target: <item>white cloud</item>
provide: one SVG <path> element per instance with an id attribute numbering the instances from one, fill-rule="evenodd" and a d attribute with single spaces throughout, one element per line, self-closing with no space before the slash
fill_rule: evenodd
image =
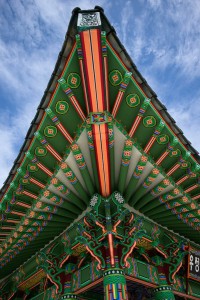
<path id="1" fill-rule="evenodd" d="M 133 58 L 137 64 L 144 60 L 146 58 L 151 58 L 151 67 L 162 70 L 172 66 L 178 69 L 180 73 L 190 77 L 192 79 L 200 75 L 200 61 L 199 57 L 200 41 L 200 28 L 198 25 L 200 22 L 200 4 L 199 0 L 188 1 L 166 0 L 168 1 L 152 0 L 145 1 L 143 0 L 138 1 L 143 8 L 139 7 L 137 12 L 133 13 L 135 2 L 124 2 L 126 3 L 122 11 L 126 12 L 123 16 L 121 23 L 122 29 L 125 22 L 125 26 L 122 32 L 123 40 L 127 48 L 131 51 Z"/>
<path id="2" fill-rule="evenodd" d="M 5 109 L 1 104 L 0 113 L 0 130 L 2 147 L 0 149 L 0 187 L 6 178 L 14 160 L 17 156 L 21 145 L 32 120 L 55 65 L 58 54 L 61 48 L 73 8 L 77 6 L 83 9 L 93 8 L 97 5 L 104 7 L 106 14 L 114 25 L 119 36 L 136 64 L 145 66 L 143 74 L 150 78 L 150 83 L 158 94 L 166 103 L 165 92 L 169 87 L 165 81 L 160 82 L 159 73 L 171 66 L 180 74 L 192 80 L 200 76 L 200 61 L 199 57 L 200 41 L 199 36 L 200 30 L 198 25 L 200 21 L 200 4 L 199 0 L 187 1 L 180 1 L 172 0 L 168 1 L 150 0 L 146 1 L 142 0 L 138 1 L 144 9 L 137 10 L 137 2 L 129 1 L 121 1 L 109 2 L 105 0 L 96 1 L 82 0 L 67 1 L 61 0 L 36 0 L 32 1 L 18 0 L 9 0 L 0 2 L 0 28 L 2 28 L 0 43 L 0 83 L 8 92 L 8 102 Z M 183 100 L 178 112 L 176 104 L 176 109 L 170 103 L 170 111 L 180 127 L 184 130 L 186 136 L 190 139 L 195 141 L 196 130 L 199 126 L 199 119 L 185 103 L 186 99 Z M 184 128 L 187 120 L 191 120 L 194 119 Z M 144 59 L 150 59 L 146 66 Z M 197 141 L 194 146 L 200 147 Z M 187 109 L 187 115 L 182 112 Z"/>
<path id="3" fill-rule="evenodd" d="M 4 180 L 6 179 L 8 175 L 10 170 L 10 166 L 12 165 L 14 158 L 16 155 L 15 145 L 16 141 L 16 134 L 14 134 L 13 130 L 8 131 L 8 127 L 0 126 L 1 145 L 0 150 L 0 173 L 1 175 L 0 186 L 2 185 Z"/>
<path id="4" fill-rule="evenodd" d="M 139 70 L 156 93 L 159 99 L 164 103 L 179 127 L 183 130 L 185 136 L 191 141 L 193 146 L 200 150 L 200 134 L 199 130 L 200 116 L 196 108 L 200 106 L 200 92 L 198 83 L 200 78 L 200 28 L 198 25 L 200 22 L 200 4 L 199 0 L 190 1 L 188 0 L 168 0 L 164 1 L 156 0 L 140 0 L 137 2 L 132 3 L 133 13 L 132 17 L 124 15 L 124 20 L 121 21 L 121 28 L 125 21 L 126 29 L 121 31 L 122 37 L 125 46 Z M 132 11 L 128 5 L 125 1 L 125 9 Z"/>
<path id="5" fill-rule="evenodd" d="M 128 43 L 127 39 L 128 33 L 128 28 L 130 24 L 132 16 L 133 16 L 133 2 L 131 1 L 127 1 L 123 7 L 121 13 L 121 23 L 122 39 L 123 37 L 122 43 L 126 44 Z"/>
<path id="6" fill-rule="evenodd" d="M 161 0 L 148 0 L 149 3 L 153 9 L 155 9 L 159 8 L 161 4 Z"/>
<path id="7" fill-rule="evenodd" d="M 187 139 L 188 139 L 197 150 L 198 151 L 200 151 L 200 132 L 199 134 L 200 123 L 200 94 L 199 97 L 192 99 L 192 97 L 187 99 L 187 104 L 181 105 L 181 101 L 177 101 L 176 105 L 170 105 L 168 108 L 171 115 L 175 120 L 177 124 L 182 130 Z"/>
<path id="8" fill-rule="evenodd" d="M 105 0 L 96 1 L 82 0 L 81 1 L 43 0 L 26 1 L 22 0 L 9 0 L 5 2 L 0 1 L 0 28 L 2 28 L 0 43 L 0 83 L 7 91 L 9 96 L 5 108 L 2 102 L 0 112 L 0 133 L 2 146 L 0 149 L 0 188 L 7 177 L 9 172 L 23 142 L 31 122 L 36 113 L 36 109 L 39 104 L 54 68 L 56 60 L 62 45 L 71 15 L 72 10 L 77 6 L 83 9 L 94 8 L 95 5 L 103 6 L 106 2 Z M 6 107 L 10 107 L 10 112 L 8 108 L 5 112 Z"/>

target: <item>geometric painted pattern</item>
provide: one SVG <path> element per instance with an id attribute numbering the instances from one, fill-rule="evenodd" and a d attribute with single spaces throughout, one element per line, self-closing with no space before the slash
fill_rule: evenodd
<path id="1" fill-rule="evenodd" d="M 150 100 L 135 76 L 126 66 L 123 60 L 114 49 L 114 45 L 104 31 L 99 27 L 82 31 L 77 35 L 73 31 L 74 45 L 67 41 L 68 56 L 58 63 L 59 69 L 51 88 L 50 97 L 44 102 L 37 121 L 37 128 L 32 125 L 30 138 L 21 154 L 20 160 L 1 192 L 0 237 L 0 262 L 1 272 L 0 279 L 12 272 L 14 268 L 18 267 L 73 222 L 89 205 L 91 197 L 97 193 L 106 198 L 116 191 L 120 192 L 128 205 L 158 223 L 194 242 L 199 243 L 200 220 L 199 213 L 200 189 L 200 167 L 198 162 L 172 130 L 167 120 L 162 118 L 154 103 Z M 33 131 L 37 132 L 34 136 Z"/>

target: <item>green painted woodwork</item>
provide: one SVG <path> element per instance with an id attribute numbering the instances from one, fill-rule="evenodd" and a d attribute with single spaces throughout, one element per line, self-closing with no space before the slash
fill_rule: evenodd
<path id="1" fill-rule="evenodd" d="M 95 192 L 95 191 L 90 174 L 89 173 L 86 163 L 84 159 L 84 157 L 81 151 L 79 146 L 76 144 L 74 144 L 71 146 L 74 157 L 79 168 L 83 178 L 88 191 L 90 196 L 92 196 Z"/>
<path id="2" fill-rule="evenodd" d="M 182 251 L 182 245 L 195 242 L 199 245 L 200 218 L 199 213 L 200 185 L 200 166 L 182 142 L 172 130 L 167 118 L 163 118 L 156 107 L 160 106 L 156 99 L 150 97 L 151 92 L 132 65 L 131 71 L 126 67 L 129 59 L 125 52 L 123 58 L 120 51 L 114 49 L 121 49 L 118 41 L 114 39 L 110 25 L 102 18 L 102 47 L 103 68 L 106 61 L 108 70 L 106 80 L 108 87 L 109 111 L 104 112 L 108 129 L 108 144 L 110 165 L 111 193 L 105 200 L 100 194 L 100 190 L 92 128 L 92 113 L 87 116 L 84 90 L 79 62 L 84 60 L 78 31 L 86 30 L 90 27 L 85 25 L 77 28 L 73 22 L 73 28 L 69 27 L 70 32 L 62 51 L 67 57 L 57 63 L 57 70 L 52 79 L 57 84 L 50 84 L 40 106 L 36 121 L 37 129 L 32 125 L 16 168 L 9 176 L 9 184 L 2 189 L 0 212 L 0 257 L 1 279 L 14 272 L 17 283 L 30 278 L 37 266 L 35 256 L 29 260 L 37 251 L 41 261 L 39 266 L 56 282 L 61 293 L 63 287 L 60 281 L 60 272 L 68 274 L 73 273 L 72 284 L 74 291 L 101 277 L 102 271 L 97 266 L 105 269 L 112 269 L 110 257 L 106 253 L 110 251 L 109 239 L 114 241 L 114 252 L 120 250 L 120 258 L 114 262 L 116 268 L 124 268 L 124 273 L 147 282 L 158 284 L 157 268 L 162 265 L 168 266 L 167 279 L 175 289 L 185 293 L 186 286 L 182 277 L 175 273 L 188 251 Z M 155 299 L 163 299 L 164 295 L 174 299 L 171 291 L 159 283 L 163 290 L 156 290 Z M 199 286 L 191 282 L 188 288 L 191 295 L 199 296 L 198 292 Z M 59 268 L 60 259 L 66 258 L 70 254 L 72 265 L 64 263 L 64 267 Z M 158 223 L 182 235 L 184 238 L 171 237 L 171 231 L 161 228 Z M 8 282 L 12 286 L 10 293 L 18 289 L 9 276 L 7 282 L 2 290 L 6 291 Z M 88 259 L 88 251 L 94 259 L 78 270 L 77 265 Z M 113 112 L 119 92 L 123 94 L 119 108 Z M 137 117 L 139 123 L 132 136 L 128 135 Z M 56 299 L 55 289 L 53 288 L 44 296 Z M 51 250 L 46 245 L 60 234 Z M 77 222 L 73 223 L 83 212 L 86 222 L 82 218 Z M 145 216 L 141 218 L 133 209 L 140 211 Z M 134 253 L 144 260 L 133 259 Z M 177 256 L 173 259 L 173 251 L 178 251 Z M 140 88 L 146 85 L 145 92 Z M 55 262 L 51 268 L 51 259 Z M 172 281 L 177 277 L 177 284 Z M 44 246 L 46 251 L 40 251 Z M 104 279 L 105 287 L 108 282 Z M 81 277 L 81 284 L 77 283 Z M 151 220 L 157 221 L 155 225 Z M 68 251 L 73 247 L 73 251 Z M 92 277 L 87 276 L 92 273 Z"/>
<path id="3" fill-rule="evenodd" d="M 197 297 L 200 298 L 200 283 L 195 281 L 190 281 L 189 284 L 188 288 L 189 292 L 189 295 L 192 295 Z"/>
<path id="4" fill-rule="evenodd" d="M 69 299 L 70 300 L 75 299 L 79 299 L 78 296 L 71 293 L 68 293 L 64 295 L 60 298 L 63 299 Z"/>
<path id="5" fill-rule="evenodd" d="M 110 167 L 110 175 L 111 185 L 111 189 L 113 190 L 117 189 L 114 187 L 116 186 L 115 183 L 115 144 L 114 131 L 114 127 L 112 122 L 109 122 L 108 125 L 109 143 L 109 149 Z M 109 118 L 109 121 L 113 119 Z"/>
<path id="6" fill-rule="evenodd" d="M 129 266 L 126 270 L 126 274 L 142 280 L 156 284 L 158 284 L 158 279 L 157 268 L 153 265 L 151 265 L 145 262 L 143 262 L 135 258 L 132 257 L 128 259 L 129 265 Z"/>
<path id="7" fill-rule="evenodd" d="M 49 288 L 45 291 L 37 295 L 30 299 L 33 300 L 51 300 L 49 299 L 56 300 L 60 300 L 60 296 L 58 295 L 56 295 L 55 289 L 56 288 L 53 287 Z"/>
<path id="8" fill-rule="evenodd" d="M 154 283 L 158 283 L 157 275 L 157 271 L 155 266 L 147 264 L 143 261 L 144 262 L 131 258 L 128 259 L 129 266 L 126 270 L 127 274 L 145 281 Z M 153 227 L 152 231 L 148 231 L 152 226 L 150 226 L 149 222 L 144 219 L 143 222 L 143 227 L 147 229 L 148 237 L 154 237 L 156 241 L 152 243 L 152 246 L 159 247 L 159 243 L 162 245 L 164 242 L 169 250 L 171 246 L 175 242 L 174 247 L 177 243 L 177 240 L 167 235 L 167 231 L 163 235 L 163 229 L 156 226 Z M 78 278 L 80 278 L 81 287 L 86 285 L 99 276 L 101 276 L 101 272 L 99 272 L 93 277 L 87 275 L 97 273 L 97 268 L 97 262 L 94 264 L 86 265 L 78 271 L 80 275 L 74 273 L 73 285 L 73 289 L 77 289 L 76 283 L 79 282 Z M 68 230 L 62 237 L 62 245 L 64 245 L 66 255 L 72 254 L 72 252 L 68 252 L 69 250 L 76 241 L 77 232 L 73 226 L 70 226 Z M 63 253 L 63 249 L 56 240 L 54 246 L 50 245 L 46 248 L 45 252 L 47 253 L 50 251 L 47 249 L 51 249 L 51 258 L 49 255 L 49 259 L 45 259 L 45 261 L 52 261 L 53 257 L 58 257 L 62 261 L 64 256 L 60 256 L 60 253 Z M 101 197 L 91 198 L 91 206 L 94 207 L 96 212 L 101 215 L 102 211 L 101 206 L 104 207 L 104 202 L 100 202 Z M 118 194 L 115 193 L 112 199 L 119 209 L 121 209 L 124 202 L 122 197 Z M 122 210 L 121 215 L 119 215 L 119 219 L 123 222 L 124 218 L 128 217 L 128 212 Z M 56 270 L 54 271 L 52 270 L 50 274 L 54 276 L 57 281 L 57 275 Z M 83 223 L 79 221 L 79 223 L 75 224 L 80 233 L 80 224 Z M 116 210 L 111 204 L 111 211 L 116 215 Z M 173 267 L 177 267 L 175 261 L 169 261 Z M 89 221 L 87 214 L 87 219 L 92 225 L 91 220 L 95 221 L 95 218 L 93 218 Z M 139 251 L 140 254 L 143 255 L 143 253 L 147 254 L 147 252 Z M 172 248 L 172 252 L 176 251 L 176 248 Z M 169 256 L 173 259 L 179 256 L 174 257 L 171 255 Z M 119 236 L 121 231 L 117 230 Z M 160 250 L 165 251 L 161 246 Z M 22 274 L 24 277 L 25 268 Z M 64 269 L 67 270 L 66 268 L 68 265 L 68 263 Z M 101 234 L 97 236 L 101 238 Z M 58 265 L 58 261 L 54 266 Z M 43 266 L 41 263 L 38 265 Z M 91 213 L 89 217 L 92 217 Z M 130 228 L 134 228 L 131 225 Z M 180 241 L 180 245 L 183 243 Z M 90 233 L 92 231 L 87 231 Z M 44 265 L 44 269 L 46 268 Z M 28 270 L 28 274 L 30 274 Z"/>
<path id="9" fill-rule="evenodd" d="M 74 292 L 83 287 L 93 282 L 101 277 L 102 277 L 102 271 L 97 269 L 97 262 L 92 261 L 91 263 L 75 271 L 72 276 L 72 289 Z M 87 277 L 85 279 L 84 277 L 85 273 Z M 88 275 L 89 273 L 89 277 Z"/>
<path id="10" fill-rule="evenodd" d="M 141 176 L 148 161 L 148 157 L 146 155 L 142 155 L 134 171 L 130 181 L 126 189 L 125 196 L 125 200 L 126 198 L 128 202 L 130 198 L 130 202 L 133 207 L 137 199 L 133 197 L 131 198 L 132 194 L 133 195 L 136 188 L 136 186 Z"/>
<path id="11" fill-rule="evenodd" d="M 118 188 L 119 192 L 123 194 L 125 187 L 126 180 L 128 171 L 128 169 L 130 161 L 132 149 L 133 144 L 131 140 L 126 140 L 124 144 L 124 147 L 122 155 L 122 159 L 119 176 Z"/>
<path id="12" fill-rule="evenodd" d="M 175 281 L 173 285 L 173 290 L 180 291 L 178 292 L 185 293 L 186 291 L 186 279 L 183 277 L 178 276 L 176 275 L 175 277 Z"/>
<path id="13" fill-rule="evenodd" d="M 94 180 L 97 191 L 99 191 L 100 187 L 99 189 L 99 183 L 97 170 L 96 159 L 94 149 L 94 143 L 92 133 L 92 128 L 91 124 L 87 124 L 86 128 L 87 134 L 88 144 L 90 152 L 91 160 L 92 164 L 92 168 L 94 177 Z"/>
<path id="14" fill-rule="evenodd" d="M 104 296 L 105 294 L 104 299 L 106 300 L 113 299 L 120 300 L 124 300 L 128 299 L 125 276 L 123 270 L 119 269 L 107 269 L 103 274 Z"/>
<path id="15" fill-rule="evenodd" d="M 160 286 L 154 290 L 154 299 L 157 300 L 175 300 L 175 297 L 172 291 L 172 288 L 170 286 L 166 285 L 162 286 Z"/>

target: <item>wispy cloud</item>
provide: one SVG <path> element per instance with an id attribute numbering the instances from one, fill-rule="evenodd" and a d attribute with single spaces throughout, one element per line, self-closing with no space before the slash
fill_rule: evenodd
<path id="1" fill-rule="evenodd" d="M 126 45 L 130 49 L 135 60 L 139 63 L 144 62 L 145 59 L 149 59 L 153 67 L 162 69 L 171 66 L 178 68 L 180 73 L 189 74 L 193 78 L 200 75 L 199 49 L 200 47 L 200 29 L 198 25 L 200 21 L 200 3 L 198 0 L 190 1 L 183 1 L 169 0 L 165 1 L 155 0 L 141 0 L 137 2 L 132 2 L 128 1 L 124 4 L 121 15 L 122 39 Z"/>
<path id="2" fill-rule="evenodd" d="M 1 30 L 0 47 L 0 89 L 2 90 L 0 101 L 1 106 L 0 111 L 0 133 L 2 146 L 0 148 L 0 188 L 9 172 L 22 144 L 27 131 L 34 116 L 55 65 L 56 60 L 62 45 L 70 18 L 72 10 L 77 6 L 83 9 L 93 8 L 97 5 L 96 1 L 78 0 L 73 1 L 53 0 L 52 1 L 42 0 L 27 1 L 21 0 L 9 0 L 5 2 L 0 0 L 0 26 Z M 100 0 L 97 4 L 103 6 L 106 1 Z"/>
<path id="3" fill-rule="evenodd" d="M 127 40 L 128 34 L 128 29 L 131 21 L 132 15 L 133 17 L 134 2 L 130 1 L 127 1 L 125 5 L 123 7 L 121 11 L 121 23 L 122 39 L 123 37 L 122 43 L 127 44 L 128 44 Z"/>
<path id="4" fill-rule="evenodd" d="M 170 105 L 169 108 L 169 112 L 175 120 L 180 128 L 183 130 L 184 134 L 187 138 L 191 142 L 195 141 L 195 146 L 198 151 L 200 151 L 200 137 L 199 133 L 200 121 L 200 93 L 196 98 L 192 98 L 188 99 L 189 101 L 183 105 L 181 105 L 181 100 L 178 104 L 178 100 L 176 104 L 177 105 Z"/>
<path id="5" fill-rule="evenodd" d="M 196 108 L 200 106 L 200 88 L 199 84 L 200 74 L 200 28 L 198 25 L 200 22 L 200 2 L 197 0 L 192 1 L 186 0 L 183 1 L 171 0 L 162 1 L 158 0 L 140 0 L 135 2 L 130 7 L 130 2 L 125 2 L 122 11 L 123 19 L 121 19 L 121 28 L 125 23 L 125 29 L 120 31 L 121 37 L 139 70 L 158 95 L 158 97 L 166 106 L 186 136 L 198 150 L 200 146 L 199 142 L 200 138 L 199 128 L 200 118 Z M 127 12 L 131 12 L 131 17 Z"/>
<path id="6" fill-rule="evenodd" d="M 170 0 L 165 1 L 155 0 L 140 0 L 136 1 L 124 0 L 111 1 L 101 0 L 70 0 L 66 1 L 62 0 L 33 0 L 29 1 L 21 0 L 8 0 L 0 2 L 0 88 L 1 92 L 0 105 L 0 132 L 2 145 L 0 149 L 0 187 L 6 178 L 23 142 L 24 137 L 35 114 L 36 110 L 50 77 L 63 42 L 66 31 L 73 8 L 77 6 L 83 9 L 93 8 L 96 4 L 104 7 L 107 16 L 116 29 L 118 35 L 132 57 L 141 72 L 148 80 L 161 99 L 167 106 L 179 125 L 195 146 L 200 148 L 198 141 L 200 137 L 195 129 L 199 127 L 200 121 L 196 108 L 199 103 L 200 92 L 197 83 L 200 76 L 200 61 L 199 57 L 200 41 L 200 29 L 198 25 L 200 21 L 200 0 L 187 1 Z M 190 104 L 195 106 L 195 116 Z M 177 101 L 182 104 L 177 106 Z M 182 113 L 187 109 L 187 114 Z"/>

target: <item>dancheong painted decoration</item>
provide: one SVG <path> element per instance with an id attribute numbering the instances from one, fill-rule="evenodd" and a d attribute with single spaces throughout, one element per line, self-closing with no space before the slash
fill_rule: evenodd
<path id="1" fill-rule="evenodd" d="M 76 8 L 73 13 L 65 40 L 53 73 L 18 157 L 0 193 L 1 206 L 0 217 L 0 300 L 35 299 L 100 299 L 110 300 L 157 299 L 200 299 L 200 158 L 141 75 L 117 37 L 115 31 L 105 16 L 102 8 L 97 8 L 85 11 Z"/>

